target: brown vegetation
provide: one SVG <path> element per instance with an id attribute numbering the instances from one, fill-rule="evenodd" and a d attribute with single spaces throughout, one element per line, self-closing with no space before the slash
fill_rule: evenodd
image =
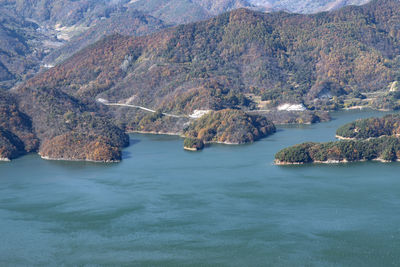
<path id="1" fill-rule="evenodd" d="M 268 121 L 265 117 L 257 116 L 258 115 L 251 116 L 240 110 L 222 110 L 208 113 L 199 119 L 191 123 L 184 131 L 185 136 L 201 140 L 206 143 L 215 142 L 219 143 L 238 144 L 253 142 L 274 132 L 275 132 L 275 127 L 272 122 Z"/>
<path id="2" fill-rule="evenodd" d="M 104 137 L 100 136 L 73 133 L 71 132 L 53 138 L 44 142 L 41 146 L 39 154 L 44 158 L 60 160 L 77 160 L 101 162 L 113 162 L 121 160 L 121 151 L 119 147 L 112 144 L 110 140 Z"/>

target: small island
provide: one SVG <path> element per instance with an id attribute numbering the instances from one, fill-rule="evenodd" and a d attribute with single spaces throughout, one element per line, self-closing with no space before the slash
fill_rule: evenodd
<path id="1" fill-rule="evenodd" d="M 184 149 L 188 151 L 198 151 L 203 149 L 204 147 L 204 143 L 203 141 L 199 139 L 189 138 L 185 138 L 184 143 Z"/>
<path id="2" fill-rule="evenodd" d="M 317 143 L 309 142 L 286 148 L 278 152 L 275 156 L 275 164 L 280 165 L 287 165 L 311 163 L 339 163 L 376 160 L 383 162 L 387 162 L 400 161 L 400 141 L 398 135 L 400 116 L 396 115 L 389 115 L 382 118 L 371 118 L 357 121 L 344 125 L 337 130 L 337 137 L 341 139 L 340 141 L 323 143 Z"/>
<path id="3" fill-rule="evenodd" d="M 272 134 L 276 131 L 275 125 L 265 117 L 257 115 L 250 115 L 241 110 L 227 109 L 216 111 L 210 112 L 199 119 L 192 121 L 190 125 L 184 129 L 183 136 L 187 137 L 187 147 L 192 147 L 191 144 L 192 140 L 199 140 L 205 144 L 210 143 L 235 144 L 241 144 L 250 143 Z"/>

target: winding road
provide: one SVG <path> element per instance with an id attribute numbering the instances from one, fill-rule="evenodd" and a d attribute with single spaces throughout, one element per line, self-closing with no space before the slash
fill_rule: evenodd
<path id="1" fill-rule="evenodd" d="M 96 101 L 107 106 L 119 106 L 126 107 L 135 108 L 150 112 L 155 113 L 156 113 L 156 111 L 145 107 L 135 105 L 118 103 L 109 103 L 109 101 L 105 99 L 101 98 L 98 98 Z M 164 113 L 161 113 L 165 116 L 169 117 L 180 118 L 191 118 L 191 116 L 183 115 L 176 115 L 162 112 Z"/>

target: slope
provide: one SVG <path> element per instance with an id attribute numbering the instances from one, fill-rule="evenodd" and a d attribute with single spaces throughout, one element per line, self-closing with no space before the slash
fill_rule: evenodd
<path id="1" fill-rule="evenodd" d="M 366 93 L 385 91 L 390 84 L 399 78 L 399 23 L 400 3 L 393 0 L 377 0 L 362 7 L 349 7 L 330 13 L 322 13 L 314 15 L 301 15 L 282 13 L 265 14 L 244 9 L 236 10 L 206 21 L 180 26 L 149 36 L 138 38 L 115 36 L 103 40 L 75 55 L 64 63 L 29 81 L 25 86 L 36 87 L 45 84 L 89 102 L 101 97 L 114 102 L 123 102 L 171 112 L 189 114 L 196 109 L 254 108 L 247 96 L 251 94 L 262 97 L 272 107 L 288 102 L 303 103 L 311 109 L 331 108 L 359 92 Z M 139 120 L 133 116 L 129 123 Z"/>

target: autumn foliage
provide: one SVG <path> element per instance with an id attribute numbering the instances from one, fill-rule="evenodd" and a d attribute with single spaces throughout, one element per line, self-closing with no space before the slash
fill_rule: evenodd
<path id="1" fill-rule="evenodd" d="M 106 137 L 73 133 L 67 133 L 53 138 L 44 142 L 41 146 L 40 151 L 40 155 L 45 158 L 61 160 L 61 159 L 90 161 L 101 162 L 109 162 L 121 160 L 121 151 L 118 146 L 113 145 L 111 141 Z"/>
<path id="2" fill-rule="evenodd" d="M 215 142 L 235 144 L 241 144 L 255 141 L 272 133 L 275 132 L 275 127 L 273 123 L 269 121 L 264 117 L 258 116 L 251 116 L 240 110 L 234 110 L 226 109 L 228 110 L 215 111 L 205 115 L 199 119 L 191 123 L 184 131 L 184 135 L 191 138 L 195 138 L 201 140 L 206 143 L 209 142 Z"/>

